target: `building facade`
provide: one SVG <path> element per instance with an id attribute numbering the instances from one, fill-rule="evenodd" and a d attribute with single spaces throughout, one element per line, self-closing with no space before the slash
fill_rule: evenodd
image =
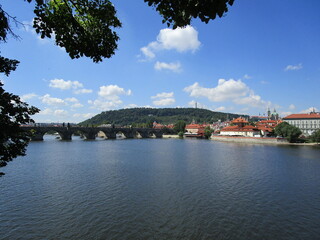
<path id="1" fill-rule="evenodd" d="M 258 128 L 251 125 L 248 125 L 248 121 L 242 118 L 238 118 L 233 120 L 230 122 L 234 125 L 230 126 L 228 126 L 222 129 L 221 128 L 220 135 L 227 136 L 238 136 L 253 137 L 260 136 L 260 131 Z"/>
<path id="2" fill-rule="evenodd" d="M 310 135 L 317 130 L 320 129 L 320 113 L 318 112 L 312 112 L 308 114 L 293 114 L 289 115 L 284 118 L 283 117 L 283 121 L 288 122 L 289 124 L 299 128 L 302 132 L 303 135 L 308 136 Z"/>

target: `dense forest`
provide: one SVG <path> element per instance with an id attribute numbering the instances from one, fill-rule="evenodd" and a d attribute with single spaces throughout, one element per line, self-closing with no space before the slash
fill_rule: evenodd
<path id="1" fill-rule="evenodd" d="M 240 116 L 240 115 L 228 113 L 216 112 L 209 110 L 205 109 L 191 108 L 132 108 L 128 109 L 125 109 L 106 111 L 99 114 L 78 124 L 83 126 L 88 125 L 93 125 L 95 126 L 103 124 L 112 124 L 124 126 L 130 125 L 134 126 L 138 126 L 142 124 L 150 125 L 155 121 L 162 124 L 175 124 L 178 120 L 182 120 L 187 123 L 191 123 L 194 119 L 198 123 L 211 123 L 219 120 L 224 121 L 228 119 L 226 118 L 232 119 Z"/>

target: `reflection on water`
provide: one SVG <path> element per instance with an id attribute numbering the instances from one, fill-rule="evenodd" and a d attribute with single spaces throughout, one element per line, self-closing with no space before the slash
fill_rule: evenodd
<path id="1" fill-rule="evenodd" d="M 202 140 L 154 139 L 91 141 L 84 141 L 74 136 L 72 141 L 58 141 L 51 137 L 46 137 L 44 142 L 32 142 L 28 148 L 27 156 L 16 159 L 5 168 L 6 175 L 0 179 L 0 239 L 317 239 L 320 234 L 320 148 L 226 143 Z"/>

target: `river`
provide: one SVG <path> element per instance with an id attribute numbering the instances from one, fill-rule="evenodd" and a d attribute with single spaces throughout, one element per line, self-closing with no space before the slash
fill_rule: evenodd
<path id="1" fill-rule="evenodd" d="M 320 233 L 320 148 L 307 146 L 282 146 L 251 144 L 223 143 L 208 140 L 152 139 L 105 140 L 85 141 L 75 137 L 72 141 L 60 141 L 47 136 L 44 142 L 30 142 L 26 157 L 19 157 L 2 169 L 7 174 L 0 178 L 0 239 L 176 239 L 305 239 L 319 239 Z"/>

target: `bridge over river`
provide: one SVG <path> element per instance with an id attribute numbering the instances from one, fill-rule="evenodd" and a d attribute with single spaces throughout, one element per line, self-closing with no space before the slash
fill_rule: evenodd
<path id="1" fill-rule="evenodd" d="M 32 126 L 23 126 L 22 129 L 26 131 L 32 131 L 34 134 L 32 138 L 33 141 L 39 141 L 43 140 L 44 133 L 53 132 L 57 132 L 60 136 L 62 140 L 72 140 L 72 134 L 80 134 L 88 140 L 94 140 L 99 132 L 103 132 L 107 139 L 116 139 L 116 135 L 120 133 L 124 135 L 127 138 L 138 138 L 136 137 L 145 138 L 155 137 L 158 138 L 162 138 L 164 132 L 162 129 L 144 128 L 122 128 L 100 127 L 74 127 L 76 126 L 68 127 L 60 127 L 48 126 L 44 127 Z M 167 129 L 165 130 L 173 133 L 173 130 Z"/>

